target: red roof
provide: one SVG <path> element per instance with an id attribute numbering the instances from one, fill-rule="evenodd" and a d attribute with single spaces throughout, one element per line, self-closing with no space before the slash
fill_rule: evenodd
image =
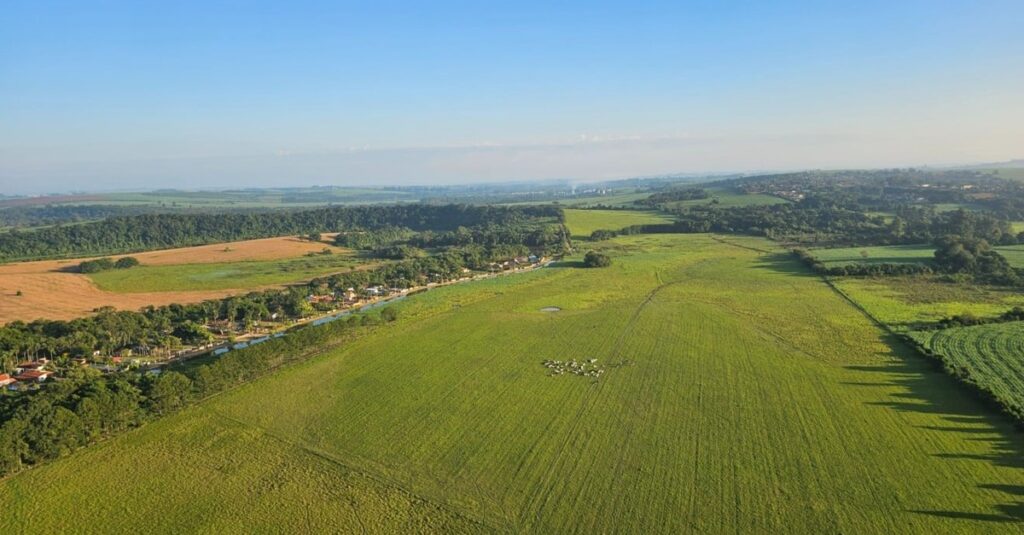
<path id="1" fill-rule="evenodd" d="M 5 383 L 10 380 L 14 380 L 13 379 L 9 374 L 3 373 L 4 374 L 0 374 L 0 383 Z"/>
<path id="2" fill-rule="evenodd" d="M 28 361 L 20 363 L 15 367 L 19 368 L 30 369 L 35 368 L 39 368 L 43 366 L 43 363 L 36 361 Z"/>
<path id="3" fill-rule="evenodd" d="M 52 372 L 40 370 L 28 370 L 15 377 L 19 380 L 26 381 L 35 380 L 49 376 Z"/>

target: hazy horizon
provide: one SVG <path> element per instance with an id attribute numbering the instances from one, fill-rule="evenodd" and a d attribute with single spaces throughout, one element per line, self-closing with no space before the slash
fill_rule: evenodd
<path id="1" fill-rule="evenodd" d="M 56 9 L 47 2 L 13 2 L 0 26 L 0 191 L 29 194 L 78 190 L 452 184 L 556 179 L 594 181 L 649 175 L 827 168 L 877 168 L 998 162 L 1024 157 L 1023 42 L 1017 26 L 1024 13 L 1020 2 L 867 2 L 846 6 L 793 1 L 768 5 L 727 2 L 561 3 L 557 6 L 528 2 L 502 6 L 454 2 L 417 6 L 303 2 L 293 4 L 180 2 L 173 5 L 139 5 L 128 2 L 77 3 Z"/>

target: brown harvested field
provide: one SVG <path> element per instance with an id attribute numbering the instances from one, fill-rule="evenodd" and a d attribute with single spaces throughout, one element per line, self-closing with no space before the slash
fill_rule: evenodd
<path id="1" fill-rule="evenodd" d="M 147 265 L 162 265 L 271 260 L 297 257 L 312 252 L 319 252 L 325 248 L 331 248 L 335 253 L 347 250 L 321 242 L 311 242 L 291 236 L 250 240 L 147 252 L 128 255 L 119 255 L 111 257 L 132 256 Z M 67 263 L 76 264 L 82 260 L 78 259 L 72 261 L 62 261 L 66 267 Z M 334 234 L 325 234 L 325 239 L 331 239 Z"/>
<path id="2" fill-rule="evenodd" d="M 196 302 L 253 290 L 254 288 L 209 291 L 120 293 L 108 292 L 99 289 L 87 276 L 66 271 L 85 259 L 24 262 L 0 265 L 0 325 L 16 320 L 53 319 L 70 319 L 83 316 L 102 306 L 112 306 L 119 309 L 135 310 L 144 306 Z M 133 256 L 148 265 L 162 265 L 267 260 L 297 257 L 329 247 L 337 252 L 345 250 L 322 243 L 314 243 L 291 237 L 280 237 L 156 251 L 121 256 Z M 17 296 L 18 290 L 24 294 Z"/>

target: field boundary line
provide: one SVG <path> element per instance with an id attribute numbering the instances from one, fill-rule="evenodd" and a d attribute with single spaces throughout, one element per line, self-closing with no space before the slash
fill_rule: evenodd
<path id="1" fill-rule="evenodd" d="M 719 243 L 756 252 L 764 254 L 772 254 L 780 251 L 772 251 L 755 247 L 743 245 L 732 242 L 720 237 L 713 234 L 708 234 L 711 239 Z"/>

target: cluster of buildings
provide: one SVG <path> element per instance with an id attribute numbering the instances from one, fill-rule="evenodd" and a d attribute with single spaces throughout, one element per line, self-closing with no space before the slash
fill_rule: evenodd
<path id="1" fill-rule="evenodd" d="M 37 361 L 24 362 L 17 364 L 12 374 L 4 373 L 0 374 L 0 388 L 5 388 L 9 390 L 19 390 L 30 385 L 36 385 L 44 382 L 52 376 L 54 372 L 46 369 L 45 367 L 49 360 L 44 358 Z"/>
<path id="2" fill-rule="evenodd" d="M 505 270 L 516 269 L 529 266 L 534 265 L 541 261 L 539 257 L 532 254 L 528 256 L 521 256 L 502 262 L 493 262 L 488 265 L 491 271 L 499 270 Z"/>
<path id="3" fill-rule="evenodd" d="M 367 287 L 360 292 L 351 287 L 343 291 L 338 291 L 331 294 L 311 294 L 306 298 L 309 303 L 314 304 L 335 304 L 347 307 L 356 306 L 367 300 L 385 297 L 389 297 L 408 293 L 410 289 L 404 288 L 388 288 L 379 285 Z"/>

